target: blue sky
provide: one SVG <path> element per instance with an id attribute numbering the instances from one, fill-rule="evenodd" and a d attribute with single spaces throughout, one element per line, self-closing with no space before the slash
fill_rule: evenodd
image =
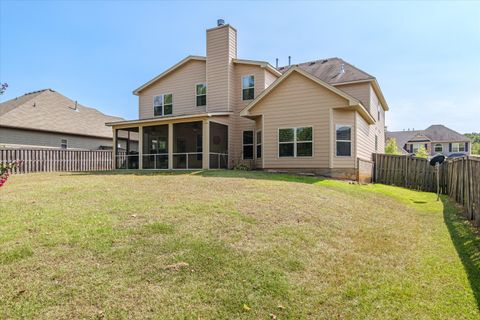
<path id="1" fill-rule="evenodd" d="M 387 125 L 390 130 L 409 128 L 422 129 L 433 123 L 441 123 L 461 132 L 480 131 L 480 2 L 234 2 L 205 2 L 105 1 L 74 2 L 70 1 L 1 1 L 0 2 L 0 81 L 10 84 L 1 101 L 38 89 L 51 88 L 85 105 L 97 108 L 106 113 L 130 119 L 137 118 L 137 98 L 131 91 L 189 54 L 205 55 L 205 29 L 215 26 L 217 18 L 223 18 L 238 29 L 238 56 L 245 59 L 266 60 L 273 64 L 278 56 L 281 65 L 286 64 L 290 54 L 294 63 L 330 57 L 340 57 L 377 77 L 391 110 L 387 115 Z"/>

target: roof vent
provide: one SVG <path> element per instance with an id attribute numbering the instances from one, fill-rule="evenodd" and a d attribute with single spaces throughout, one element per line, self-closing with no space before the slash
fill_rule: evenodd
<path id="1" fill-rule="evenodd" d="M 310 64 L 310 66 L 315 64 L 317 62 L 313 61 L 311 62 L 310 62 L 309 66 Z"/>
<path id="2" fill-rule="evenodd" d="M 288 56 L 288 66 L 292 65 L 291 64 L 291 56 Z"/>
<path id="3" fill-rule="evenodd" d="M 224 19 L 218 19 L 217 22 L 217 26 L 223 26 L 225 23 Z"/>
<path id="4" fill-rule="evenodd" d="M 324 61 L 323 59 L 321 63 L 323 64 L 329 61 L 327 60 L 329 59 L 324 59 Z"/>

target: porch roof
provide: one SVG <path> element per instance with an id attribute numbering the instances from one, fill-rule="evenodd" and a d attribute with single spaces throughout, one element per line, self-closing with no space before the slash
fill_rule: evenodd
<path id="1" fill-rule="evenodd" d="M 139 125 L 149 123 L 154 123 L 169 122 L 177 120 L 183 120 L 214 117 L 221 116 L 228 116 L 233 114 L 233 112 L 214 112 L 210 113 L 205 113 L 191 114 L 171 116 L 166 116 L 134 120 L 118 121 L 105 123 L 106 125 L 111 127 L 129 125 Z"/>

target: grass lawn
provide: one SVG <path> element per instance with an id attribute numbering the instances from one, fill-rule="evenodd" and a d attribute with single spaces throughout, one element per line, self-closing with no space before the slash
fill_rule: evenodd
<path id="1" fill-rule="evenodd" d="M 143 173 L 91 174 L 33 174 L 12 176 L 0 192 L 0 318 L 65 319 L 80 318 L 133 319 L 480 319 L 480 238 L 457 213 L 458 209 L 446 198 L 436 203 L 436 195 L 381 185 L 358 186 L 338 181 L 254 172 L 211 171 L 192 173 L 162 174 Z"/>

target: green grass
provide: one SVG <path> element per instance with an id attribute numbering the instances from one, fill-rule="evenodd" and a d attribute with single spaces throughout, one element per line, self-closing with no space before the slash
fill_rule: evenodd
<path id="1" fill-rule="evenodd" d="M 418 192 L 384 185 L 356 185 L 339 181 L 260 172 L 208 171 L 191 173 L 113 172 L 90 174 L 36 174 L 12 176 L 0 192 L 0 318 L 61 319 L 81 318 L 132 319 L 270 319 L 274 316 L 280 319 L 480 319 L 480 237 L 459 214 L 459 209 L 445 197 L 437 203 L 435 194 Z"/>

